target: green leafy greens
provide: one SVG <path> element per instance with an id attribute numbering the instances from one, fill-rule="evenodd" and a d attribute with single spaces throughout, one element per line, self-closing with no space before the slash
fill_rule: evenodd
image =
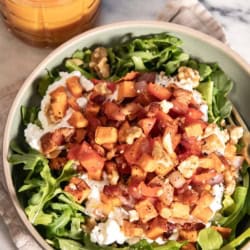
<path id="1" fill-rule="evenodd" d="M 144 240 L 130 246 L 100 246 L 90 241 L 89 235 L 83 232 L 82 227 L 85 222 L 84 206 L 76 203 L 72 197 L 63 191 L 63 187 L 75 174 L 72 161 L 68 161 L 61 172 L 56 174 L 50 169 L 48 161 L 42 154 L 31 149 L 26 150 L 20 149 L 16 143 L 11 143 L 12 153 L 8 161 L 25 176 L 22 182 L 18 187 L 19 196 L 24 202 L 25 211 L 31 223 L 35 225 L 44 238 L 56 249 L 69 250 L 167 250 L 180 250 L 186 242 L 169 241 L 164 245 L 151 244 Z M 109 81 L 114 81 L 132 70 L 143 72 L 163 72 L 169 76 L 176 74 L 179 67 L 185 65 L 199 71 L 201 82 L 197 89 L 208 103 L 209 122 L 216 122 L 220 124 L 222 120 L 229 116 L 232 108 L 231 104 L 227 97 L 233 86 L 232 82 L 216 63 L 205 63 L 193 58 L 183 51 L 181 39 L 165 33 L 133 38 L 124 35 L 113 47 L 107 47 L 108 57 L 108 62 L 110 66 L 110 74 Z M 207 250 L 234 250 L 250 237 L 249 229 L 236 238 L 237 232 L 237 226 L 244 216 L 250 215 L 250 202 L 249 175 L 247 169 L 243 174 L 243 184 L 237 186 L 233 196 L 225 196 L 222 210 L 218 216 L 217 222 L 224 227 L 232 227 L 231 242 L 224 242 L 220 234 L 211 228 L 207 228 L 200 231 L 198 237 L 198 249 Z M 59 65 L 51 70 L 47 70 L 46 74 L 39 80 L 37 92 L 43 97 L 51 83 L 60 78 L 59 72 L 65 71 L 70 72 L 77 70 L 88 79 L 99 78 L 90 67 L 91 55 L 94 48 L 83 48 L 75 51 L 71 57 L 67 58 Z M 39 107 L 21 107 L 21 114 L 23 125 L 27 126 L 30 122 L 40 126 L 38 118 Z"/>

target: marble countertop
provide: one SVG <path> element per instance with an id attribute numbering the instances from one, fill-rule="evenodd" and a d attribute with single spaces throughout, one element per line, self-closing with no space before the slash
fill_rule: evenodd
<path id="1" fill-rule="evenodd" d="M 50 49 L 43 49 L 33 48 L 14 37 L 4 26 L 0 21 L 0 90 L 6 86 L 23 81 L 37 64 L 52 50 Z M 210 11 L 217 21 L 221 23 L 225 31 L 229 45 L 243 57 L 246 61 L 250 63 L 250 31 L 250 1 L 242 0 L 229 0 L 225 1 L 211 0 L 200 0 Z M 156 20 L 159 13 L 165 5 L 167 0 L 143 0 L 131 0 L 127 1 L 121 0 L 103 0 L 100 16 L 98 20 L 97 25 L 105 24 L 119 21 L 132 20 Z M 11 240 L 6 227 L 0 217 L 0 235 L 1 249 L 9 250 L 16 249 L 11 241 Z M 24 60 L 14 65 L 10 64 L 17 55 Z M 24 61 L 33 62 L 25 64 Z M 21 69 L 23 70 L 14 70 L 15 68 Z"/>

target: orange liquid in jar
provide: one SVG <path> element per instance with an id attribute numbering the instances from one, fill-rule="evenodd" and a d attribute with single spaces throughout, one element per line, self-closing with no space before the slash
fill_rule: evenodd
<path id="1" fill-rule="evenodd" d="M 73 36 L 91 27 L 93 24 L 97 15 L 100 3 L 100 0 L 0 0 L 0 6 L 4 19 L 13 32 L 22 39 L 37 46 L 55 46 L 67 40 Z"/>

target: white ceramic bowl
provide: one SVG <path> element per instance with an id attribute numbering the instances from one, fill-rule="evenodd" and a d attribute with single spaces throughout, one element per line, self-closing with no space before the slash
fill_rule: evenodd
<path id="1" fill-rule="evenodd" d="M 206 62 L 218 62 L 227 75 L 233 79 L 235 85 L 230 97 L 233 102 L 240 112 L 248 125 L 250 127 L 249 95 L 250 93 L 250 66 L 237 54 L 224 44 L 209 36 L 202 33 L 186 27 L 174 24 L 163 22 L 140 21 L 138 22 L 125 22 L 108 25 L 93 29 L 75 37 L 62 45 L 53 52 L 37 66 L 21 87 L 11 107 L 7 121 L 4 135 L 3 146 L 4 175 L 11 199 L 16 209 L 18 214 L 26 227 L 43 249 L 52 249 L 50 247 L 31 224 L 28 220 L 18 200 L 11 176 L 12 166 L 8 163 L 7 158 L 9 154 L 9 145 L 11 140 L 17 136 L 19 126 L 21 121 L 20 112 L 20 106 L 27 104 L 34 100 L 34 81 L 45 73 L 45 69 L 50 69 L 61 63 L 64 58 L 71 56 L 76 49 L 80 49 L 84 47 L 88 47 L 94 44 L 109 44 L 117 38 L 129 33 L 135 36 L 164 32 L 168 32 L 180 38 L 184 41 L 183 49 L 194 57 L 196 57 Z"/>

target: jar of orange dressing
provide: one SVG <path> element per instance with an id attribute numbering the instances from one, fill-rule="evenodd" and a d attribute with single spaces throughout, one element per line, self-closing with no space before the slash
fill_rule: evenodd
<path id="1" fill-rule="evenodd" d="M 37 46 L 45 47 L 48 46 L 56 46 L 77 34 L 92 27 L 97 16 L 100 4 L 100 0 L 0 0 L 0 10 L 5 22 L 16 35 L 27 42 Z"/>

